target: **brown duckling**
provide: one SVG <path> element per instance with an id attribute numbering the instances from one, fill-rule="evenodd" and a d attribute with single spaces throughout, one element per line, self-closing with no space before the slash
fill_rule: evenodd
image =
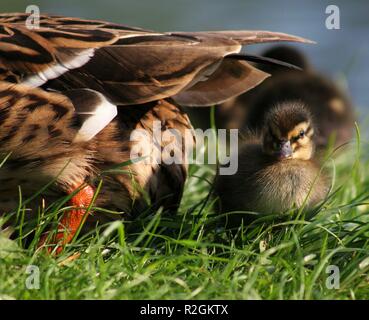
<path id="1" fill-rule="evenodd" d="M 338 146 L 349 141 L 352 137 L 355 118 L 354 109 L 349 98 L 337 84 L 325 75 L 315 70 L 302 52 L 294 48 L 286 46 L 276 46 L 264 53 L 265 57 L 282 60 L 301 67 L 304 71 L 297 71 L 292 69 L 273 67 L 266 65 L 258 65 L 259 68 L 273 75 L 252 91 L 240 96 L 230 103 L 224 103 L 217 111 L 217 117 L 220 126 L 228 128 L 245 128 L 258 131 L 262 130 L 262 124 L 266 113 L 275 105 L 287 101 L 301 101 L 310 111 L 316 122 L 315 143 L 317 148 L 323 148 L 328 145 L 330 137 L 334 138 L 334 145 Z"/>
<path id="2" fill-rule="evenodd" d="M 299 103 L 290 102 L 278 105 L 268 112 L 265 119 L 262 135 L 241 147 L 238 155 L 238 172 L 233 175 L 221 175 L 217 177 L 215 189 L 217 194 L 220 198 L 221 211 L 225 213 L 233 211 L 250 211 L 265 214 L 278 214 L 294 207 L 299 208 L 303 205 L 306 198 L 306 207 L 312 207 L 324 198 L 328 190 L 325 178 L 320 174 L 320 167 L 314 159 L 314 126 L 311 114 L 306 107 Z"/>

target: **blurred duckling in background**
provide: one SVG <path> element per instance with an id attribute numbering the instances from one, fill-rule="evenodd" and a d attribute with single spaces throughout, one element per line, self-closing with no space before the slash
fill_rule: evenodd
<path id="1" fill-rule="evenodd" d="M 315 130 L 311 114 L 305 106 L 298 102 L 289 102 L 278 105 L 268 112 L 265 119 L 261 136 L 249 141 L 240 148 L 238 156 L 238 172 L 233 175 L 218 175 L 215 184 L 216 193 L 220 199 L 220 207 L 222 212 L 241 211 L 250 211 L 265 214 L 281 214 L 289 209 L 302 207 L 306 200 L 306 208 L 310 208 L 325 198 L 328 191 L 327 180 L 321 172 L 319 164 L 314 160 L 314 151 L 315 145 L 313 137 Z"/>
<path id="2" fill-rule="evenodd" d="M 324 148 L 329 144 L 329 139 L 333 139 L 333 145 L 338 146 L 347 142 L 352 138 L 355 119 L 354 110 L 349 98 L 339 86 L 333 81 L 313 68 L 308 60 L 300 50 L 289 46 L 276 46 L 264 53 L 263 56 L 284 61 L 300 67 L 303 71 L 258 64 L 258 67 L 273 76 L 265 80 L 263 84 L 251 91 L 242 95 L 235 99 L 225 102 L 216 111 L 218 128 L 245 128 L 261 132 L 265 115 L 274 105 L 288 101 L 299 101 L 305 105 L 314 117 L 316 124 L 316 131 L 314 137 L 314 141 L 317 148 Z"/>

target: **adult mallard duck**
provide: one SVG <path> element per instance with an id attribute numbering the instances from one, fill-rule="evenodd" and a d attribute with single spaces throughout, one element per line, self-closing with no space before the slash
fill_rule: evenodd
<path id="1" fill-rule="evenodd" d="M 71 194 L 71 205 L 79 208 L 65 212 L 61 220 L 59 232 L 52 241 L 61 245 L 69 242 L 84 219 L 87 210 L 82 209 L 91 203 L 94 192 L 94 178 L 106 168 L 128 161 L 133 147 L 138 145 L 145 149 L 147 143 L 145 139 L 130 141 L 130 133 L 135 129 L 144 129 L 152 133 L 154 120 L 159 121 L 162 133 L 173 128 L 182 131 L 192 128 L 189 119 L 178 105 L 197 106 L 217 104 L 252 88 L 264 80 L 268 74 L 253 67 L 247 61 L 250 57 L 237 54 L 244 45 L 274 41 L 286 41 L 309 42 L 302 38 L 280 33 L 261 31 L 176 32 L 162 33 L 101 21 L 46 15 L 41 15 L 39 26 L 26 27 L 28 14 L 0 14 L 0 152 L 4 155 L 11 154 L 0 170 L 0 207 L 2 211 L 14 209 L 18 200 L 18 186 L 21 187 L 23 197 L 29 197 L 48 183 L 55 180 L 49 191 Z M 97 205 L 132 213 L 145 207 L 144 197 L 137 189 L 145 191 L 152 202 L 168 208 L 176 208 L 181 198 L 187 170 L 186 163 L 141 162 L 128 165 L 132 176 L 122 173 L 107 177 L 96 200 Z M 163 146 L 154 143 L 154 152 L 158 158 L 170 157 L 171 153 L 162 152 Z M 176 141 L 173 148 L 181 148 L 180 141 Z"/>

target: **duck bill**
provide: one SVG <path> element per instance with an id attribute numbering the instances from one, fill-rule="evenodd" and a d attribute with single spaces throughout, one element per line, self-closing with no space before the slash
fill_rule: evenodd
<path id="1" fill-rule="evenodd" d="M 292 157 L 292 149 L 290 141 L 287 141 L 282 143 L 281 142 L 279 152 L 277 154 L 279 159 L 288 159 Z"/>

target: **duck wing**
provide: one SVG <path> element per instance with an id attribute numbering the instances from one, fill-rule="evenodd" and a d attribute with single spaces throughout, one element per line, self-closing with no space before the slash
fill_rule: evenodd
<path id="1" fill-rule="evenodd" d="M 0 80 L 22 83 L 33 87 L 42 86 L 46 88 L 60 91 L 73 89 L 88 88 L 100 92 L 116 105 L 134 105 L 174 96 L 174 100 L 192 106 L 216 104 L 249 90 L 265 79 L 268 74 L 251 66 L 247 61 L 234 59 L 230 62 L 227 56 L 240 52 L 243 45 L 275 41 L 309 42 L 308 40 L 286 34 L 263 31 L 174 32 L 160 33 L 98 20 L 92 20 L 46 15 L 41 15 L 39 27 L 27 28 L 28 14 L 0 14 Z"/>

